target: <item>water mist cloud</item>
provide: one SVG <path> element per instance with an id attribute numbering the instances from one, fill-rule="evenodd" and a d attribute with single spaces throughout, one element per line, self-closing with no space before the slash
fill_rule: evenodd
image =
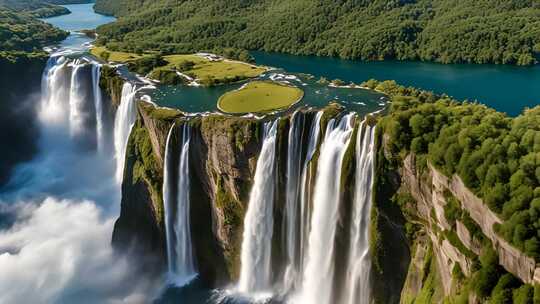
<path id="1" fill-rule="evenodd" d="M 0 303 L 144 303 L 148 300 L 145 296 L 152 287 L 150 282 L 134 274 L 126 258 L 115 256 L 110 245 L 110 237 L 114 224 L 112 218 L 103 218 L 99 207 L 91 201 L 83 201 L 79 202 L 47 198 L 39 204 L 24 202 L 15 205 L 18 210 L 16 215 L 17 220 L 9 229 L 0 232 Z"/>

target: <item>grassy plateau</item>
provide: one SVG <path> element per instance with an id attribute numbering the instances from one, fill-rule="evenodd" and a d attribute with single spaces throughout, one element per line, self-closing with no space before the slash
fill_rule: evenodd
<path id="1" fill-rule="evenodd" d="M 301 100 L 304 94 L 302 90 L 296 87 L 286 85 L 275 82 L 265 81 L 254 81 L 249 83 L 237 90 L 225 93 L 218 101 L 218 107 L 221 111 L 229 113 L 267 112 L 268 111 L 286 108 L 296 103 Z"/>

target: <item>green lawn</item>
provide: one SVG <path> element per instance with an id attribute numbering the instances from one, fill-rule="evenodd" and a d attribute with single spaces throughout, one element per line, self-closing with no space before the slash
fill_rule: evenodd
<path id="1" fill-rule="evenodd" d="M 286 108 L 296 103 L 301 100 L 304 94 L 302 90 L 296 87 L 286 85 L 274 82 L 266 81 L 253 81 L 238 90 L 228 92 L 221 96 L 218 102 L 218 107 L 222 112 L 232 113 L 265 112 L 273 110 L 282 109 Z"/>
<path id="2" fill-rule="evenodd" d="M 112 51 L 108 50 L 104 47 L 93 47 L 89 50 L 91 54 L 99 58 L 103 59 L 107 61 L 121 63 L 126 63 L 130 61 L 142 58 L 145 55 L 139 55 L 134 53 L 120 52 Z"/>
<path id="3" fill-rule="evenodd" d="M 170 64 L 157 69 L 166 69 L 170 70 L 174 69 L 183 62 L 190 62 L 194 63 L 194 66 L 181 72 L 188 75 L 193 78 L 197 79 L 202 85 L 208 85 L 224 83 L 228 83 L 245 79 L 256 77 L 265 72 L 265 68 L 238 61 L 227 60 L 211 61 L 203 57 L 196 55 L 190 54 L 188 55 L 171 55 L 162 57 Z"/>

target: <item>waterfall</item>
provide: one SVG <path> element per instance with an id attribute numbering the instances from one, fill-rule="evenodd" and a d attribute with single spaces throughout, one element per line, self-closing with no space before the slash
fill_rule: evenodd
<path id="1" fill-rule="evenodd" d="M 69 99 L 69 111 L 70 133 L 72 137 L 76 137 L 82 135 L 85 130 L 85 122 L 87 114 L 84 109 L 85 107 L 85 99 L 83 83 L 82 79 L 84 75 L 83 71 L 84 64 L 77 60 L 73 64 L 73 69 L 71 75 L 71 81 Z"/>
<path id="2" fill-rule="evenodd" d="M 310 132 L 306 155 L 302 169 L 300 187 L 301 185 L 300 194 L 300 212 L 301 216 L 300 221 L 300 229 L 299 252 L 300 259 L 298 267 L 298 273 L 302 273 L 303 271 L 305 260 L 305 248 L 307 244 L 308 236 L 310 229 L 310 219 L 309 206 L 311 197 L 310 196 L 310 184 L 311 180 L 310 171 L 310 163 L 316 151 L 320 135 L 320 121 L 324 112 L 318 111 L 313 121 Z"/>
<path id="3" fill-rule="evenodd" d="M 121 184 L 123 176 L 126 148 L 131 130 L 136 120 L 136 107 L 135 98 L 136 88 L 130 83 L 126 82 L 123 86 L 120 105 L 117 110 L 115 118 L 114 131 L 114 143 L 116 164 L 116 179 Z"/>
<path id="4" fill-rule="evenodd" d="M 283 282 L 285 292 L 293 287 L 297 276 L 297 249 L 299 221 L 298 222 L 299 180 L 302 151 L 302 137 L 304 126 L 304 116 L 298 111 L 292 115 L 288 138 L 287 166 L 286 173 L 286 200 L 282 228 L 284 244 L 283 243 L 286 259 L 286 265 Z"/>
<path id="5" fill-rule="evenodd" d="M 248 208 L 244 221 L 244 226 L 243 239 L 241 253 L 241 269 L 238 290 L 243 293 L 249 293 L 267 291 L 271 288 L 271 250 L 273 226 L 273 209 L 275 186 L 275 161 L 277 129 L 278 120 L 271 122 L 267 122 L 264 126 L 264 140 L 259 158 L 258 158 L 253 187 L 251 191 Z"/>
<path id="6" fill-rule="evenodd" d="M 316 181 L 314 191 L 311 230 L 309 234 L 306 265 L 304 271 L 300 293 L 293 298 L 294 303 L 312 303 L 329 304 L 333 302 L 331 298 L 332 294 L 334 271 L 334 245 L 340 200 L 340 191 L 342 163 L 353 132 L 353 123 L 355 115 L 351 113 L 343 117 L 338 122 L 335 118 L 329 121 L 321 147 L 318 163 Z"/>
<path id="7" fill-rule="evenodd" d="M 296 111 L 291 120 L 291 126 L 289 130 L 287 160 L 286 191 L 286 197 L 285 212 L 283 221 L 284 243 L 284 249 L 286 257 L 286 264 L 283 281 L 284 293 L 295 288 L 299 281 L 302 268 L 304 241 L 308 230 L 306 229 L 308 196 L 306 192 L 309 188 L 309 165 L 316 149 L 319 136 L 320 120 L 322 116 L 322 112 L 317 112 L 311 126 L 307 146 L 303 148 L 303 132 L 306 124 L 304 115 Z M 306 153 L 305 157 L 302 164 L 302 155 Z"/>
<path id="8" fill-rule="evenodd" d="M 170 130 L 167 139 L 165 154 L 163 194 L 164 204 L 166 236 L 168 271 L 169 276 L 176 285 L 183 285 L 197 275 L 191 240 L 190 215 L 190 197 L 189 158 L 191 135 L 191 129 L 188 123 L 181 125 L 182 135 L 177 162 L 174 152 L 175 150 L 171 143 L 174 128 L 174 124 Z M 176 162 L 179 166 L 175 166 Z"/>
<path id="9" fill-rule="evenodd" d="M 372 192 L 374 169 L 374 161 L 375 155 L 374 146 L 375 128 L 370 126 L 364 120 L 360 126 L 356 142 L 356 157 L 355 190 L 353 212 L 350 235 L 351 239 L 349 253 L 347 280 L 347 289 L 345 290 L 346 304 L 368 304 L 370 300 L 370 280 L 371 262 L 369 252 L 369 222 L 371 210 Z"/>
<path id="10" fill-rule="evenodd" d="M 62 56 L 54 56 L 49 59 L 42 76 L 42 95 L 40 117 L 45 123 L 51 123 L 56 124 L 67 121 L 66 112 L 67 102 L 69 99 L 70 76 L 66 58 Z"/>
<path id="11" fill-rule="evenodd" d="M 81 59 L 69 59 L 60 55 L 54 55 L 49 59 L 42 76 L 42 93 L 40 117 L 43 122 L 49 125 L 57 125 L 63 130 L 69 130 L 70 137 L 89 143 L 93 149 L 96 143 L 100 150 L 105 144 L 105 130 L 104 123 L 105 117 L 99 84 L 100 66 L 96 64 L 89 64 Z"/>
<path id="12" fill-rule="evenodd" d="M 100 80 L 101 65 L 94 63 L 92 66 L 92 78 L 93 88 L 94 102 L 96 117 L 96 128 L 97 146 L 99 152 L 103 152 L 106 145 L 105 141 L 104 118 L 103 104 L 102 100 L 101 89 L 99 84 Z"/>

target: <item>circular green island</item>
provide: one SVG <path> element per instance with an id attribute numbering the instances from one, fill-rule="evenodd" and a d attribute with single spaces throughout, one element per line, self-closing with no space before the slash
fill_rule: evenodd
<path id="1" fill-rule="evenodd" d="M 296 87 L 280 83 L 268 81 L 253 81 L 234 91 L 228 92 L 221 96 L 218 102 L 218 107 L 222 112 L 240 114 L 238 113 L 265 112 L 287 108 L 301 100 L 304 94 L 302 90 Z"/>

